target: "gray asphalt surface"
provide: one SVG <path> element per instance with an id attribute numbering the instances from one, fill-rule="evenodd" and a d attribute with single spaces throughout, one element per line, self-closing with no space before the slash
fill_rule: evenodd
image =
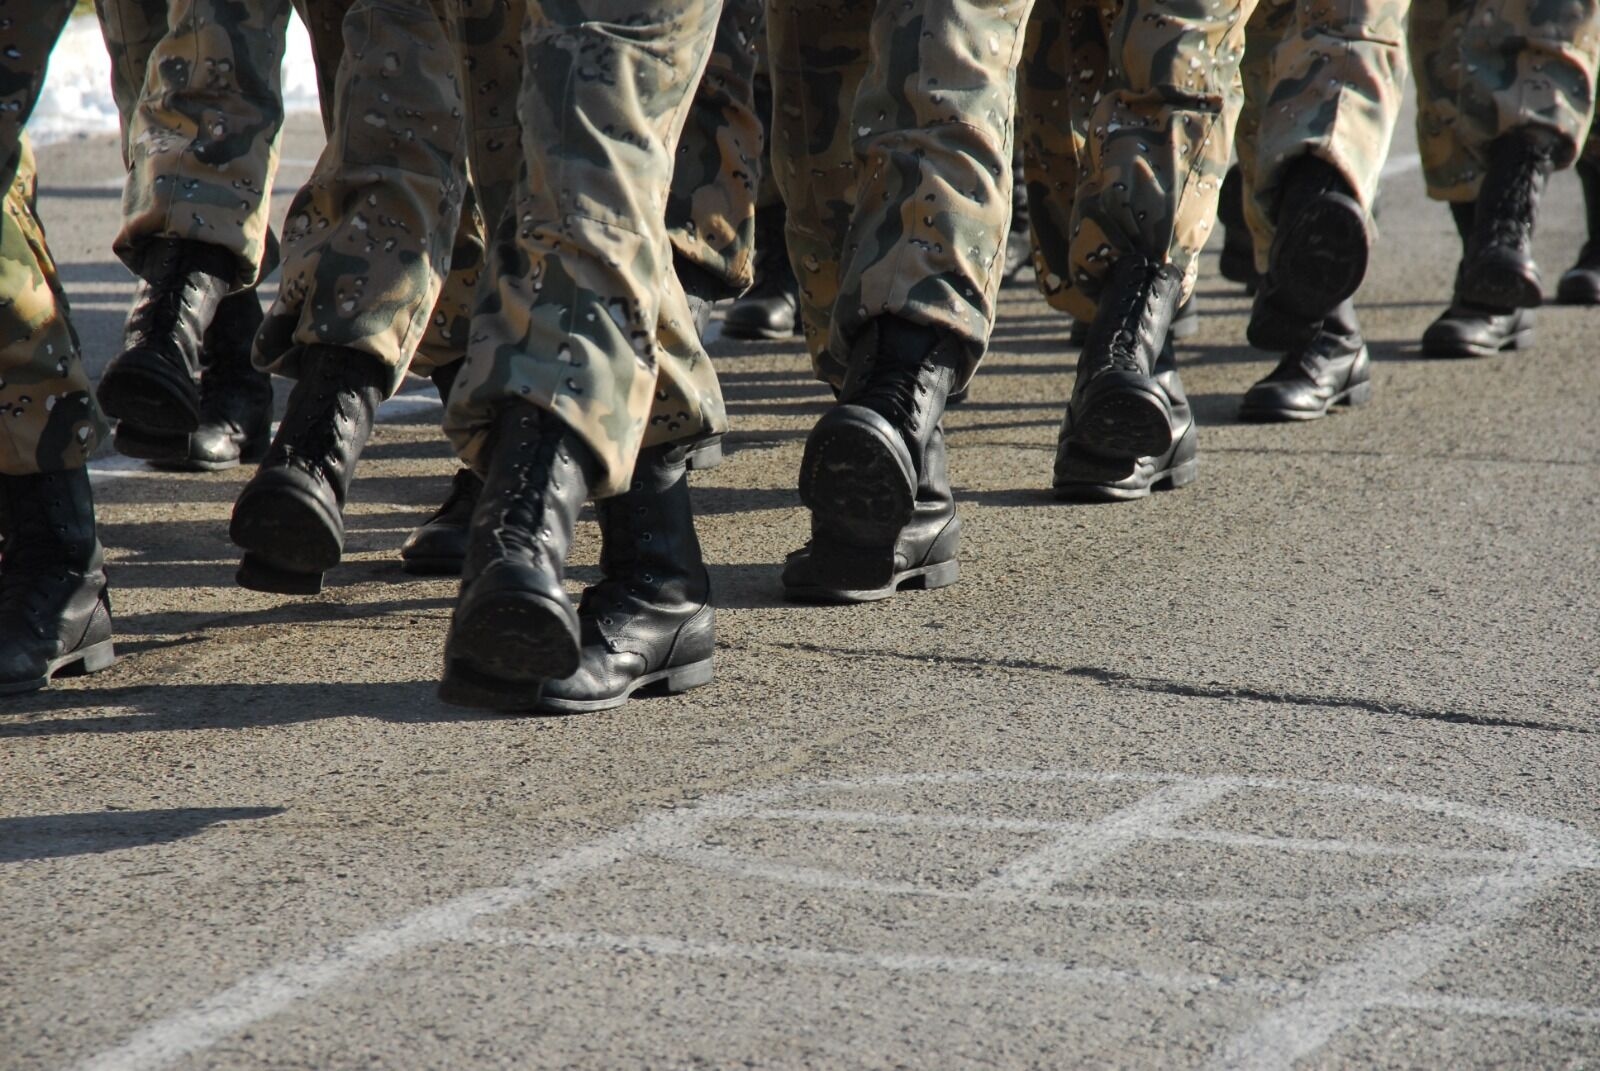
<path id="1" fill-rule="evenodd" d="M 454 583 L 406 578 L 397 546 L 443 495 L 451 468 L 424 383 L 386 410 L 354 489 L 348 558 L 322 597 L 294 600 L 237 589 L 225 518 L 245 474 L 159 476 L 108 456 L 97 481 L 123 660 L 107 672 L 0 705 L 0 1068 L 709 1067 L 1594 1067 L 1600 1058 L 1600 312 L 1544 309 L 1534 352 L 1460 363 L 1420 360 L 1413 344 L 1448 295 L 1457 253 L 1446 212 L 1423 198 L 1409 130 L 1401 131 L 1384 200 L 1382 242 L 1359 305 L 1377 358 L 1374 404 L 1305 427 L 1236 424 L 1237 398 L 1271 363 L 1242 344 L 1248 299 L 1207 269 L 1202 333 L 1179 353 L 1202 426 L 1202 478 L 1191 488 L 1126 506 L 1058 506 L 1044 492 L 1072 365 L 1060 321 L 1025 286 L 1007 290 L 992 353 L 968 403 L 950 416 L 951 467 L 967 532 L 959 586 L 856 609 L 784 606 L 777 569 L 806 526 L 793 486 L 804 433 L 825 405 L 796 344 L 716 347 L 736 426 L 729 461 L 694 484 L 720 611 L 715 686 L 570 720 L 476 717 L 433 697 Z M 98 139 L 43 150 L 44 214 L 92 362 L 113 354 L 131 286 L 108 252 L 118 210 L 115 145 Z M 1578 185 L 1565 175 L 1553 183 L 1537 249 L 1551 285 L 1583 241 Z M 291 123 L 282 189 L 303 178 L 320 140 L 306 116 Z M 593 577 L 598 536 L 585 521 L 576 579 Z"/>

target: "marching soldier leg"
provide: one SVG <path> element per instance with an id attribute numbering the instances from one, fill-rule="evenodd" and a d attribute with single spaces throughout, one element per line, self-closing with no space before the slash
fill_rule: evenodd
<path id="1" fill-rule="evenodd" d="M 454 246 L 466 181 L 466 140 L 454 50 L 439 15 L 423 0 L 357 0 L 342 12 L 337 45 L 331 39 L 332 12 L 320 4 L 310 19 L 323 93 L 330 138 L 309 180 L 290 205 L 283 237 L 283 273 L 278 295 L 256 340 L 255 364 L 297 380 L 281 425 L 260 467 L 236 502 L 229 535 L 245 551 L 238 579 L 243 586 L 284 593 L 314 593 L 343 552 L 343 505 L 377 405 L 399 386 L 435 306 Z"/>
<path id="2" fill-rule="evenodd" d="M 970 0 L 928 0 L 871 7 L 820 0 L 782 0 L 769 6 L 776 116 L 774 167 L 789 207 L 790 256 L 800 278 L 807 333 L 819 376 L 838 388 L 840 400 L 809 435 L 799 478 L 801 496 L 812 512 L 812 542 L 788 561 L 783 582 L 792 598 L 851 600 L 889 597 L 903 583 L 935 588 L 955 581 L 958 526 L 945 472 L 940 422 L 948 395 L 965 387 L 983 353 L 992 324 L 1010 212 L 1016 71 L 1029 5 Z"/>
<path id="3" fill-rule="evenodd" d="M 1563 305 L 1600 305 L 1600 136 L 1592 124 L 1585 148 L 1575 166 L 1582 187 L 1585 206 L 1587 239 L 1577 261 L 1561 278 L 1558 285 L 1558 299 Z"/>
<path id="4" fill-rule="evenodd" d="M 36 215 L 34 167 L 22 130 L 37 99 L 50 53 L 73 6 L 66 0 L 39 5 L 3 0 L 0 15 L 10 28 L 0 63 L 0 221 L 0 410 L 6 414 L 0 429 L 0 695 L 44 688 L 56 672 L 96 672 L 114 661 L 110 607 L 86 463 L 106 430 L 82 365 L 65 298 Z"/>
<path id="5" fill-rule="evenodd" d="M 717 1 L 641 4 L 636 0 L 550 0 L 530 4 L 519 107 L 525 165 L 511 208 L 501 219 L 465 365 L 452 388 L 445 426 L 460 454 L 485 474 L 447 646 L 441 696 L 452 703 L 501 709 L 587 710 L 615 705 L 646 684 L 681 690 L 709 680 L 712 618 L 708 582 L 693 535 L 686 491 L 680 492 L 683 447 L 726 430 L 721 397 L 672 265 L 672 246 L 664 221 L 671 185 L 673 153 L 704 66 L 720 6 Z M 609 556 L 620 546 L 638 547 L 617 524 L 643 524 L 664 543 L 662 562 L 609 566 L 607 579 L 586 593 L 581 617 L 560 585 L 577 512 L 586 497 L 608 500 L 600 505 Z M 604 77 L 569 78 L 578 57 Z M 652 42 L 648 51 L 625 43 L 642 35 Z M 619 570 L 638 583 L 613 584 Z"/>

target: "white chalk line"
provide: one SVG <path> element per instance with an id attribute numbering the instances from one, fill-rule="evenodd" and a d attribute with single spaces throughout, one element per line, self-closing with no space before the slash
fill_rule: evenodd
<path id="1" fill-rule="evenodd" d="M 755 965 L 838 970 L 876 970 L 896 973 L 1029 979 L 1062 986 L 1139 988 L 1191 993 L 1239 993 L 1262 999 L 1295 998 L 1309 988 L 1302 982 L 1190 972 L 1153 972 L 1135 969 L 1099 968 L 1039 959 L 1004 959 L 895 952 L 847 952 L 807 949 L 784 945 L 692 940 L 660 935 L 618 934 L 596 931 L 543 932 L 494 927 L 474 927 L 460 942 L 495 947 L 521 947 L 554 951 L 588 951 L 739 962 Z M 1567 1006 L 1414 992 L 1377 994 L 1367 1006 L 1467 1016 L 1600 1026 L 1600 1007 Z"/>
<path id="2" fill-rule="evenodd" d="M 681 857 L 703 863 L 711 853 L 686 847 L 707 820 L 739 818 L 810 793 L 931 784 L 976 784 L 981 782 L 1220 785 L 1305 793 L 1369 804 L 1378 802 L 1490 825 L 1525 836 L 1529 849 L 1508 872 L 1476 878 L 1472 896 L 1452 902 L 1438 919 L 1393 934 L 1396 947 L 1391 954 L 1385 938 L 1372 942 L 1356 957 L 1318 977 L 1289 1007 L 1270 1013 L 1231 1042 L 1227 1053 L 1241 1065 L 1265 1052 L 1310 1052 L 1356 1020 L 1362 1009 L 1381 1006 L 1414 1007 L 1423 998 L 1402 988 L 1464 945 L 1474 934 L 1519 912 L 1544 884 L 1595 858 L 1594 841 L 1568 825 L 1382 789 L 1274 779 L 1080 771 L 969 771 L 943 774 L 893 774 L 849 780 L 814 781 L 710 799 L 687 810 L 656 815 L 521 871 L 505 886 L 477 890 L 373 928 L 322 952 L 263 970 L 183 1011 L 137 1030 L 127 1041 L 77 1066 L 100 1071 L 159 1067 L 209 1047 L 256 1023 L 404 953 L 434 944 L 472 938 L 473 923 L 559 889 L 578 877 L 643 856 Z M 1456 997 L 1458 1011 L 1494 1007 L 1494 1003 Z M 839 876 L 816 870 L 824 881 Z"/>

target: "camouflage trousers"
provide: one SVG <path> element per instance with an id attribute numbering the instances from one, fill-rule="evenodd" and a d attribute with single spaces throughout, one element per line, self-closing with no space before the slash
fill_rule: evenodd
<path id="1" fill-rule="evenodd" d="M 1274 231 L 1272 218 L 1280 184 L 1289 165 L 1300 156 L 1314 156 L 1337 168 L 1370 213 L 1398 118 L 1408 68 L 1404 39 L 1408 0 L 1262 0 L 1247 26 L 1246 51 L 1242 66 L 1245 100 L 1234 139 L 1246 190 L 1245 210 L 1260 272 L 1265 272 Z"/>
<path id="2" fill-rule="evenodd" d="M 1011 208 L 1016 73 L 1030 0 L 906 0 L 896 3 L 855 0 L 770 0 L 768 26 L 773 93 L 772 170 L 787 207 L 788 253 L 800 285 L 803 328 L 819 379 L 841 385 L 856 342 L 875 318 L 889 315 L 941 329 L 964 342 L 965 363 L 957 386 L 969 379 L 985 349 L 992 326 Z"/>
<path id="3" fill-rule="evenodd" d="M 4 26 L 4 48 L 0 50 L 0 189 L 5 191 L 0 216 L 0 475 L 15 476 L 84 467 L 107 430 L 85 372 L 67 303 L 36 212 L 35 165 L 22 129 L 37 102 L 50 52 L 73 9 L 72 0 L 0 0 L 0 26 Z"/>
<path id="4" fill-rule="evenodd" d="M 1600 59 L 1600 11 L 1593 0 L 1412 0 L 1408 40 L 1418 88 L 1417 138 L 1429 195 L 1438 201 L 1475 201 L 1486 168 L 1488 145 L 1498 136 L 1521 126 L 1541 126 L 1557 135 L 1557 167 L 1570 167 L 1584 141 L 1595 106 L 1596 67 Z"/>
<path id="5" fill-rule="evenodd" d="M 1116 258 L 1131 251 L 1172 263 L 1184 271 L 1186 295 L 1192 288 L 1200 252 L 1214 224 L 1221 179 L 1229 163 L 1242 94 L 1239 69 L 1246 26 L 1257 0 L 1038 0 L 1019 84 L 1028 200 L 1036 242 L 1035 263 L 1040 289 L 1051 305 L 1084 320 L 1093 318 L 1101 284 Z"/>
<path id="6" fill-rule="evenodd" d="M 726 430 L 726 416 L 715 374 L 695 330 L 684 293 L 673 269 L 674 246 L 665 221 L 675 195 L 682 213 L 686 188 L 673 181 L 674 160 L 716 39 L 722 0 L 530 0 L 520 30 L 520 49 L 501 52 L 517 58 L 518 172 L 493 234 L 493 253 L 474 318 L 467 356 L 445 414 L 445 429 L 462 458 L 482 470 L 489 463 L 487 435 L 498 407 L 509 401 L 528 402 L 553 411 L 590 446 L 602 468 L 591 493 L 596 499 L 626 490 L 641 446 L 706 437 Z M 759 123 L 730 123 L 718 128 L 717 175 L 732 174 L 732 159 L 748 174 L 747 204 L 759 170 Z M 749 252 L 728 254 L 730 231 L 700 226 L 705 256 L 732 264 Z M 486 187 L 499 185 L 507 166 L 483 163 L 477 143 L 472 167 Z M 469 62 L 480 45 L 467 41 L 472 96 L 489 68 Z M 743 206 L 738 224 L 728 221 L 732 234 L 748 234 Z M 697 216 L 696 198 L 689 197 L 689 216 Z"/>

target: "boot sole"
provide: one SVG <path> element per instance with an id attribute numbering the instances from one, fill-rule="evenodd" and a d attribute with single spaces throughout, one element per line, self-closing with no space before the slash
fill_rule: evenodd
<path id="1" fill-rule="evenodd" d="M 785 587 L 785 597 L 790 602 L 817 604 L 855 604 L 887 600 L 902 590 L 935 590 L 953 585 L 959 580 L 960 572 L 958 559 L 920 567 L 893 574 L 888 584 L 859 588 L 833 587 L 818 585 Z"/>
<path id="2" fill-rule="evenodd" d="M 246 551 L 235 579 L 241 586 L 254 590 L 282 594 L 315 594 L 321 591 L 324 572 L 340 563 L 343 550 L 342 519 L 330 518 L 321 503 L 295 488 L 281 485 L 255 489 L 247 486 L 234 508 L 229 531 L 231 542 Z"/>
<path id="3" fill-rule="evenodd" d="M 876 412 L 862 408 L 843 405 L 827 414 L 808 436 L 799 479 L 801 500 L 842 542 L 863 547 L 891 546 L 915 513 L 916 474 L 899 432 Z"/>
<path id="4" fill-rule="evenodd" d="M 653 695 L 677 695 L 713 682 L 713 658 L 707 658 L 699 661 L 644 674 L 637 678 L 619 695 L 595 700 L 570 700 L 542 695 L 536 708 L 540 712 L 563 714 L 589 713 L 613 709 L 623 705 L 635 695 L 647 691 Z"/>
<path id="5" fill-rule="evenodd" d="M 158 453 L 153 444 L 127 445 L 119 435 L 113 444 L 118 451 L 126 456 L 146 461 L 154 470 L 173 472 L 210 472 L 227 471 L 238 467 L 242 464 L 256 464 L 265 456 L 271 439 L 265 436 L 242 446 L 237 457 L 213 460 L 195 457 L 188 453 L 187 435 L 182 449 L 175 453 Z"/>
<path id="6" fill-rule="evenodd" d="M 1558 283 L 1557 299 L 1560 304 L 1568 306 L 1589 306 L 1600 305 L 1600 289 L 1588 278 L 1575 279 L 1564 278 Z"/>
<path id="7" fill-rule="evenodd" d="M 1542 286 L 1536 278 L 1531 278 L 1519 269 L 1519 261 L 1491 256 L 1486 259 L 1481 258 L 1466 266 L 1457 288 L 1458 297 L 1467 303 L 1487 308 L 1508 310 L 1539 307 L 1543 302 Z"/>
<path id="8" fill-rule="evenodd" d="M 1155 457 L 1165 454 L 1173 445 L 1170 410 L 1161 394 L 1154 388 L 1137 388 L 1129 386 L 1108 390 L 1084 400 L 1073 421 L 1072 441 L 1102 455 L 1121 458 Z"/>
<path id="9" fill-rule="evenodd" d="M 0 695 L 13 695 L 42 690 L 57 676 L 68 677 L 87 675 L 105 670 L 116 662 L 113 640 L 107 639 L 48 661 L 44 675 L 29 680 L 0 683 Z"/>
<path id="10" fill-rule="evenodd" d="M 1370 239 L 1364 210 L 1352 198 L 1332 193 L 1307 206 L 1280 235 L 1279 248 L 1275 251 L 1271 272 L 1283 305 L 1309 319 L 1321 319 L 1358 290 L 1366 272 L 1370 253 Z"/>
<path id="11" fill-rule="evenodd" d="M 1455 359 L 1492 357 L 1505 352 L 1528 349 L 1533 347 L 1535 331 L 1531 326 L 1515 332 L 1498 346 L 1482 346 L 1455 342 L 1431 341 L 1424 337 L 1420 351 L 1425 357 Z"/>
<path id="12" fill-rule="evenodd" d="M 1341 406 L 1353 408 L 1367 404 L 1372 398 L 1372 383 L 1368 381 L 1353 386 L 1331 397 L 1326 405 L 1316 410 L 1302 410 L 1277 407 L 1250 407 L 1242 404 L 1239 413 L 1239 420 L 1254 423 L 1283 423 L 1308 421 L 1326 417 L 1334 406 Z"/>
<path id="13" fill-rule="evenodd" d="M 581 653 L 579 640 L 564 609 L 543 596 L 525 591 L 503 590 L 472 600 L 458 615 L 451 628 L 445 682 L 462 669 L 486 687 L 491 681 L 526 692 L 528 686 L 545 680 L 567 678 L 579 668 Z M 450 651 L 472 652 L 468 655 L 454 654 Z"/>
<path id="14" fill-rule="evenodd" d="M 146 350 L 130 350 L 117 357 L 104 373 L 96 391 L 101 408 L 108 416 L 159 432 L 191 433 L 199 429 L 201 416 L 198 391 L 191 381 L 181 378 L 166 359 Z"/>

